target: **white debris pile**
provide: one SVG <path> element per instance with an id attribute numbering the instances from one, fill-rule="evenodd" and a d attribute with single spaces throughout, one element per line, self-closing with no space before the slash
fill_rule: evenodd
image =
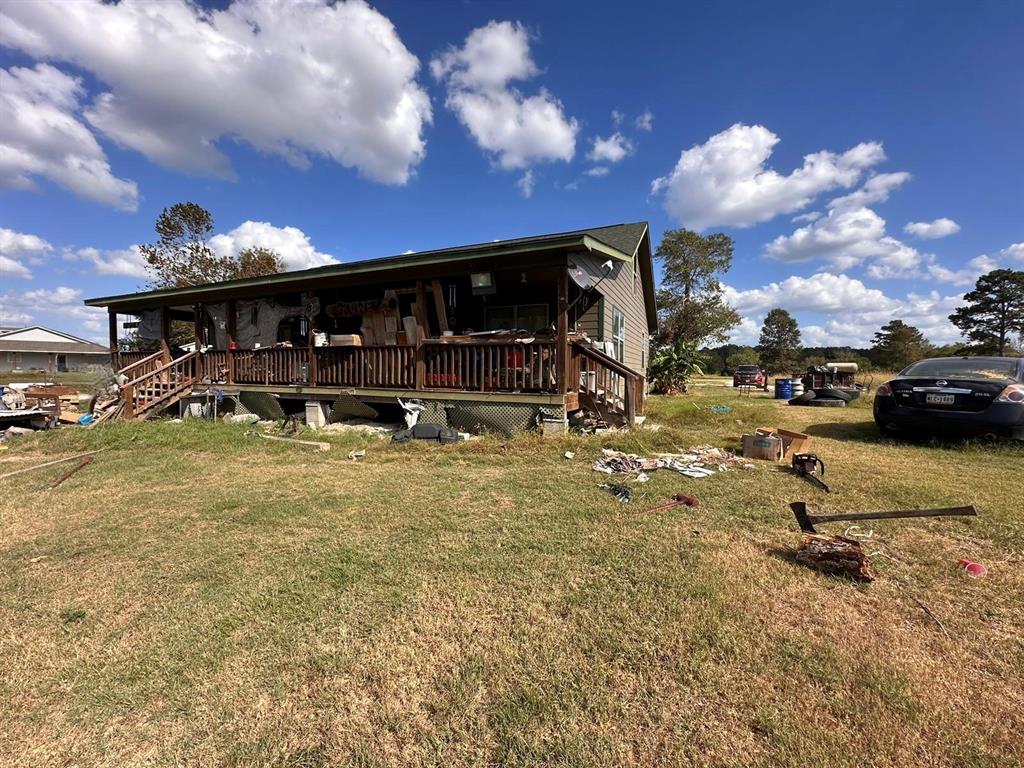
<path id="1" fill-rule="evenodd" d="M 741 457 L 725 450 L 708 445 L 700 445 L 685 450 L 680 449 L 678 453 L 657 453 L 653 459 L 604 448 L 602 457 L 594 461 L 593 470 L 607 474 L 636 474 L 646 480 L 648 473 L 658 469 L 667 469 L 691 478 L 704 478 L 715 474 L 736 469 L 753 470 L 755 466 Z"/>

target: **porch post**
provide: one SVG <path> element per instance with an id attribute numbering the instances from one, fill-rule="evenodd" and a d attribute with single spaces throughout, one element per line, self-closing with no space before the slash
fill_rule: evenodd
<path id="1" fill-rule="evenodd" d="M 426 295 L 424 282 L 419 278 L 416 282 L 416 310 L 415 315 L 417 323 L 415 358 L 414 388 L 418 391 L 424 389 L 425 375 L 425 362 L 423 352 L 423 344 L 424 336 L 428 335 L 427 316 L 425 307 Z"/>
<path id="2" fill-rule="evenodd" d="M 166 306 L 161 306 L 160 311 L 160 349 L 162 357 L 162 363 L 166 365 L 171 360 L 170 343 L 170 309 Z"/>
<path id="3" fill-rule="evenodd" d="M 228 373 L 227 374 L 227 380 L 228 384 L 234 384 L 235 376 L 235 365 L 234 348 L 236 345 L 236 334 L 237 308 L 235 299 L 228 299 L 226 303 L 226 334 L 227 348 L 226 352 Z"/>
<path id="4" fill-rule="evenodd" d="M 193 307 L 193 329 L 196 353 L 196 379 L 202 379 L 204 374 L 203 369 L 203 360 L 201 350 L 203 343 L 203 339 L 202 304 L 195 304 Z"/>
<path id="5" fill-rule="evenodd" d="M 117 314 L 114 308 L 108 306 L 108 325 L 109 345 L 111 365 L 115 371 L 120 370 L 119 361 L 118 336 L 117 321 Z"/>
<path id="6" fill-rule="evenodd" d="M 570 360 L 568 336 L 568 272 L 567 265 L 560 265 L 559 269 L 557 289 L 556 355 L 558 382 L 558 392 L 563 393 L 574 391 L 569 387 L 570 371 Z"/>
<path id="7" fill-rule="evenodd" d="M 317 366 L 317 358 L 316 349 L 314 345 L 314 331 L 312 319 L 308 319 L 307 351 L 307 371 L 308 369 L 307 380 L 308 386 L 313 387 L 317 386 L 317 377 L 318 373 Z"/>

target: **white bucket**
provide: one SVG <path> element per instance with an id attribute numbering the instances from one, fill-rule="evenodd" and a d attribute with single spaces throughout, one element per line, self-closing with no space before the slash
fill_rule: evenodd
<path id="1" fill-rule="evenodd" d="M 804 393 L 804 385 L 802 379 L 793 379 L 792 388 L 793 396 L 795 397 L 800 395 Z"/>

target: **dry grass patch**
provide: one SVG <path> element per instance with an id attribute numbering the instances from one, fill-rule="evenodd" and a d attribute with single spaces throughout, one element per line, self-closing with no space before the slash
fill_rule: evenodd
<path id="1" fill-rule="evenodd" d="M 876 437 L 866 404 L 839 411 L 791 408 L 708 385 L 688 399 L 652 401 L 652 417 L 663 429 L 593 438 L 482 440 L 456 446 L 392 445 L 357 436 L 330 436 L 335 450 L 320 454 L 253 439 L 242 428 L 197 424 L 119 424 L 29 438 L 2 457 L 4 468 L 107 445 L 110 449 L 55 491 L 45 491 L 45 472 L 0 481 L 0 691 L 0 758 L 5 765 L 432 766 L 436 765 L 1003 766 L 1020 764 L 1024 677 L 1019 476 L 1024 464 L 1021 447 L 968 444 L 901 444 Z M 624 506 L 600 489 L 590 463 L 603 445 L 645 453 L 702 443 L 735 447 L 738 434 L 765 423 L 810 431 L 836 492 L 827 496 L 772 465 L 697 481 L 659 472 Z M 791 561 L 797 534 L 787 503 L 802 497 L 823 512 L 976 503 L 980 518 L 879 523 L 869 545 L 881 579 L 866 588 L 812 572 Z M 702 506 L 646 515 L 643 510 L 680 490 L 699 496 Z M 971 581 L 955 567 L 961 555 L 985 561 L 992 576 Z M 360 463 L 344 458 L 352 447 L 368 448 Z M 732 413 L 713 415 L 705 406 L 726 402 Z"/>

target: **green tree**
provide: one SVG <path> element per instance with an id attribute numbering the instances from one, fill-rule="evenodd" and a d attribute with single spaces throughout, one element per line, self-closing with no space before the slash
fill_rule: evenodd
<path id="1" fill-rule="evenodd" d="M 1024 271 L 997 269 L 979 277 L 974 290 L 964 295 L 965 304 L 949 316 L 950 321 L 960 329 L 963 335 L 971 341 L 973 351 L 1004 355 L 1012 345 L 1013 334 L 1024 334 Z"/>
<path id="2" fill-rule="evenodd" d="M 729 372 L 734 372 L 740 365 L 759 365 L 760 359 L 758 352 L 755 348 L 748 346 L 740 346 L 727 356 L 726 361 L 726 367 Z"/>
<path id="3" fill-rule="evenodd" d="M 790 373 L 797 363 L 801 346 L 801 338 L 797 322 L 785 309 L 775 308 L 768 312 L 762 328 L 757 349 L 762 363 L 769 373 Z"/>
<path id="4" fill-rule="evenodd" d="M 139 246 L 150 274 L 149 287 L 158 289 L 183 287 L 248 277 L 256 277 L 283 271 L 284 265 L 278 255 L 270 249 L 259 247 L 246 249 L 235 255 L 219 256 L 209 247 L 208 240 L 213 231 L 213 216 L 196 203 L 184 202 L 164 209 L 156 221 L 155 228 L 158 238 L 156 243 Z"/>
<path id="5" fill-rule="evenodd" d="M 725 302 L 718 276 L 730 268 L 734 247 L 732 239 L 727 235 L 719 233 L 704 236 L 686 229 L 665 231 L 656 253 L 663 265 L 663 277 L 657 296 L 659 311 L 659 341 L 672 344 L 681 341 L 697 347 L 713 342 L 721 342 L 726 339 L 728 331 L 739 323 L 741 319 L 737 312 Z"/>
<path id="6" fill-rule="evenodd" d="M 910 364 L 924 357 L 929 353 L 930 345 L 919 329 L 896 319 L 883 326 L 874 336 L 871 353 L 872 357 L 877 365 L 886 370 L 901 370 Z"/>

